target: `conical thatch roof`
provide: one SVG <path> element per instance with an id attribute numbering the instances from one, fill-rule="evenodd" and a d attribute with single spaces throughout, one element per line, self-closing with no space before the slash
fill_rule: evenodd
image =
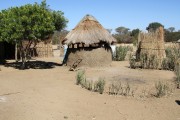
<path id="1" fill-rule="evenodd" d="M 66 44 L 71 45 L 69 44 L 84 43 L 90 45 L 90 44 L 99 43 L 102 41 L 107 42 L 109 44 L 114 43 L 112 42 L 116 42 L 116 41 L 106 29 L 104 28 L 103 27 L 94 17 L 90 15 L 86 15 L 78 24 L 65 38 L 65 40 L 64 38 Z"/>

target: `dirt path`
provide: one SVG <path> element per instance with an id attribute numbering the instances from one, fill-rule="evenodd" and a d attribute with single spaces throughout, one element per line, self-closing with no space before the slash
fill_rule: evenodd
<path id="1" fill-rule="evenodd" d="M 49 69 L 29 69 L 24 71 L 15 69 L 11 67 L 5 67 L 1 66 L 0 77 L 0 120 L 61 120 L 65 119 L 72 120 L 180 120 L 180 105 L 177 104 L 176 101 L 180 100 L 180 90 L 174 90 L 172 95 L 168 97 L 158 98 L 146 98 L 142 99 L 138 97 L 130 97 L 116 96 L 105 94 L 102 95 L 97 93 L 91 92 L 87 90 L 83 89 L 79 86 L 75 85 L 75 80 L 76 72 L 72 72 L 68 71 L 68 67 L 59 66 Z M 119 80 L 125 80 L 130 82 L 133 86 L 143 87 L 143 86 L 151 88 L 155 82 L 159 81 L 167 81 L 171 82 L 174 76 L 173 72 L 168 71 L 146 70 L 136 70 L 127 68 L 129 62 L 113 62 L 111 67 L 101 68 L 86 68 L 86 74 L 88 78 L 92 79 L 96 79 L 99 77 L 104 77 L 108 80 L 113 78 Z M 45 59 L 48 61 L 59 63 L 60 60 L 57 58 Z"/>

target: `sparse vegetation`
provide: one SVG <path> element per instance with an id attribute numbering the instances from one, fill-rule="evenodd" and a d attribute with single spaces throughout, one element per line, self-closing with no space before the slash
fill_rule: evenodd
<path id="1" fill-rule="evenodd" d="M 166 57 L 163 61 L 162 68 L 166 70 L 175 70 L 175 64 L 180 57 L 180 49 L 179 49 L 176 47 L 168 47 L 168 49 L 167 47 L 165 51 L 166 53 Z"/>
<path id="2" fill-rule="evenodd" d="M 138 67 L 136 65 L 136 59 L 131 56 L 129 60 L 130 68 L 136 69 L 134 68 Z"/>
<path id="3" fill-rule="evenodd" d="M 85 81 L 85 70 L 81 70 L 77 72 L 76 79 L 76 83 L 77 85 L 82 84 L 83 81 Z"/>
<path id="4" fill-rule="evenodd" d="M 175 66 L 175 70 L 176 80 L 177 88 L 180 89 L 180 59 L 179 59 Z"/>
<path id="5" fill-rule="evenodd" d="M 105 81 L 104 78 L 99 78 L 98 81 L 94 82 L 91 80 L 87 80 L 85 74 L 85 70 L 81 70 L 77 72 L 76 79 L 76 85 L 81 85 L 81 87 L 91 91 L 98 92 L 101 94 L 103 94 L 104 89 L 105 85 Z"/>
<path id="6" fill-rule="evenodd" d="M 127 54 L 127 52 L 132 50 L 130 47 L 126 46 L 118 46 L 120 47 L 116 47 L 116 55 L 114 59 L 116 61 L 124 61 Z"/>
<path id="7" fill-rule="evenodd" d="M 159 98 L 169 94 L 170 90 L 170 89 L 167 83 L 164 83 L 159 81 L 159 82 L 155 84 L 155 87 L 156 91 L 154 96 Z"/>
<path id="8" fill-rule="evenodd" d="M 105 81 L 104 78 L 99 78 L 98 81 L 97 80 L 94 84 L 94 91 L 99 92 L 101 94 L 103 94 L 105 85 Z"/>
<path id="9" fill-rule="evenodd" d="M 146 54 L 141 54 L 140 60 L 141 59 L 140 61 L 141 65 L 142 68 L 153 69 L 157 69 L 159 65 L 157 59 L 155 55 L 151 55 L 149 56 Z"/>
<path id="10" fill-rule="evenodd" d="M 148 93 L 147 89 L 143 88 L 142 91 L 142 95 L 141 93 L 140 98 L 143 98 L 148 97 L 149 94 Z"/>
<path id="11" fill-rule="evenodd" d="M 129 84 L 130 83 L 122 84 L 121 81 L 113 81 L 109 86 L 109 92 L 107 92 L 111 95 L 115 95 L 130 96 L 134 96 L 134 90 L 132 90 L 132 89 Z"/>

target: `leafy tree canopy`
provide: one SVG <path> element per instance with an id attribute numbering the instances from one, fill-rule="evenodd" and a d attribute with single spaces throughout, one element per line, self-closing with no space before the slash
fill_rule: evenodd
<path id="1" fill-rule="evenodd" d="M 137 37 L 140 31 L 139 29 L 133 29 L 131 33 L 131 36 Z"/>
<path id="2" fill-rule="evenodd" d="M 121 35 L 123 34 L 127 34 L 130 29 L 122 26 L 115 29 L 115 31 Z"/>
<path id="3" fill-rule="evenodd" d="M 48 8 L 50 7 L 46 5 L 46 1 L 45 0 L 40 4 L 36 4 L 38 3 L 32 4 L 28 4 L 23 6 L 17 7 L 12 7 L 8 9 L 0 11 L 0 41 L 15 42 L 19 47 L 21 52 L 22 58 L 25 58 L 27 53 L 30 46 L 33 42 L 37 42 L 39 40 L 44 40 L 51 36 L 55 30 L 59 31 L 65 28 L 68 21 L 66 19 L 63 15 L 63 12 L 59 11 L 53 11 Z M 27 46 L 22 45 L 23 41 L 28 41 L 28 42 Z"/>
<path id="4" fill-rule="evenodd" d="M 174 32 L 175 31 L 175 27 L 169 27 L 167 30 L 170 32 Z"/>
<path id="5" fill-rule="evenodd" d="M 40 39 L 42 40 L 48 37 L 52 34 L 54 30 L 61 30 L 66 27 L 67 20 L 64 17 L 62 12 L 60 11 L 50 11 L 45 8 L 47 7 L 44 7 L 44 3 L 43 1 L 40 5 L 36 3 L 32 5 L 33 4 L 28 4 L 20 7 L 16 7 L 10 8 L 6 10 L 2 10 L 0 13 L 0 24 L 1 22 L 0 29 L 0 39 L 1 41 L 4 40 L 8 42 L 11 42 L 15 40 L 35 40 Z"/>
<path id="6" fill-rule="evenodd" d="M 156 29 L 160 27 L 160 26 L 164 28 L 164 27 L 161 23 L 155 22 L 151 22 L 153 23 L 150 23 L 146 29 L 146 30 L 151 31 L 156 31 Z"/>

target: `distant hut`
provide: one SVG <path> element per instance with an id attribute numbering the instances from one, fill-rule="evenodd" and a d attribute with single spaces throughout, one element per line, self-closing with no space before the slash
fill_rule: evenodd
<path id="1" fill-rule="evenodd" d="M 110 47 L 110 45 L 114 43 L 116 41 L 107 30 L 103 28 L 103 27 L 94 17 L 90 15 L 86 15 L 72 31 L 68 33 L 64 40 L 65 40 L 65 44 L 69 45 L 68 46 L 67 53 L 65 57 L 66 61 L 65 62 L 67 65 L 72 66 L 73 64 L 77 64 L 77 66 L 92 66 L 90 67 L 97 66 L 109 66 L 112 61 L 112 51 Z"/>
<path id="2" fill-rule="evenodd" d="M 139 35 L 138 42 L 138 49 L 137 58 L 139 58 L 141 59 L 142 67 L 144 68 L 161 69 L 163 59 L 166 57 L 165 50 L 164 36 L 164 32 L 163 27 L 159 27 L 155 32 L 144 33 L 140 33 Z"/>

